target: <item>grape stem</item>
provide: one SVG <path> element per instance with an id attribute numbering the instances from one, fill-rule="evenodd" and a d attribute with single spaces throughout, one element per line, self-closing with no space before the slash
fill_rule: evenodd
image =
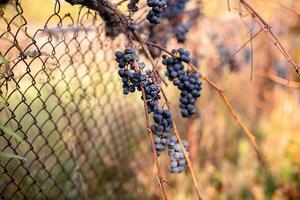
<path id="1" fill-rule="evenodd" d="M 143 100 L 144 109 L 146 121 L 147 130 L 147 134 L 149 138 L 154 156 L 155 163 L 157 171 L 158 181 L 163 194 L 165 200 L 167 200 L 168 199 L 166 193 L 164 186 L 164 182 L 165 182 L 162 175 L 161 176 L 161 172 L 159 160 L 157 154 L 158 156 L 155 146 L 154 141 L 153 134 L 150 127 L 150 121 L 148 109 L 146 99 L 146 95 L 145 91 L 143 87 L 141 87 L 142 94 Z M 134 61 L 135 71 L 141 73 L 141 72 L 136 61 Z"/>
<path id="2" fill-rule="evenodd" d="M 275 74 L 270 72 L 266 73 L 262 71 L 258 71 L 257 74 L 259 76 L 265 78 L 267 78 L 274 82 L 282 85 L 289 88 L 293 88 L 300 89 L 300 82 L 294 81 L 293 81 L 280 77 Z"/>

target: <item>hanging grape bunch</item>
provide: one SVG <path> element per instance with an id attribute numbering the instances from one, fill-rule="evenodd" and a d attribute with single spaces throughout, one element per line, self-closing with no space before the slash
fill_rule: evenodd
<path id="1" fill-rule="evenodd" d="M 119 69 L 118 73 L 121 78 L 122 78 L 123 88 L 123 92 L 126 96 L 129 93 L 133 93 L 137 88 L 137 90 L 141 90 L 140 85 L 140 74 L 134 71 L 134 63 L 139 61 L 139 57 L 137 54 L 135 49 L 131 48 L 127 48 L 124 53 L 119 51 L 115 52 L 116 59 L 119 64 Z"/>
<path id="2" fill-rule="evenodd" d="M 161 21 L 162 16 L 164 8 L 165 8 L 167 4 L 166 0 L 147 0 L 147 4 L 151 9 L 148 13 L 146 17 L 147 20 L 152 24 L 159 24 Z"/>
<path id="3" fill-rule="evenodd" d="M 166 75 L 181 92 L 180 95 L 180 103 L 181 113 L 182 117 L 188 118 L 192 116 L 192 115 L 196 113 L 195 105 L 196 99 L 200 96 L 201 86 L 202 84 L 199 73 L 189 70 L 185 70 L 184 63 L 188 64 L 191 60 L 189 51 L 185 51 L 181 48 L 177 49 L 179 50 L 173 49 L 172 52 L 176 57 L 170 57 L 164 56 L 162 63 L 167 67 Z"/>
<path id="4" fill-rule="evenodd" d="M 151 126 L 151 131 L 153 135 L 155 148 L 158 157 L 168 148 L 168 153 L 171 166 L 169 171 L 172 173 L 182 173 L 186 167 L 186 161 L 181 150 L 178 142 L 174 138 L 170 133 L 173 125 L 172 113 L 167 109 L 159 108 L 160 92 L 160 87 L 157 85 L 153 71 L 145 69 L 144 63 L 139 63 L 139 56 L 134 48 L 129 47 L 124 52 L 118 51 L 115 54 L 116 60 L 120 69 L 118 72 L 122 80 L 123 86 L 123 92 L 125 95 L 138 91 L 144 91 L 144 96 L 141 98 L 146 102 L 148 113 L 152 114 L 153 123 Z M 175 56 L 178 55 L 178 58 L 169 57 L 169 58 L 164 57 L 163 63 L 168 63 L 168 67 L 170 75 L 168 75 L 170 80 L 174 82 L 179 81 L 179 86 L 184 96 L 186 92 L 186 98 L 189 98 L 189 92 L 193 93 L 198 88 L 200 88 L 199 76 L 197 76 L 195 72 L 188 76 L 189 71 L 185 71 L 184 68 L 183 62 L 187 63 L 190 62 L 189 52 L 180 48 L 178 51 L 174 50 L 172 52 Z M 182 115 L 185 117 L 190 116 L 196 112 L 193 106 L 193 112 L 189 111 L 190 103 L 185 106 L 186 110 L 186 115 Z M 186 89 L 186 81 L 190 81 L 190 85 L 195 84 L 195 87 L 190 90 L 194 86 L 189 86 Z M 187 151 L 187 142 L 183 140 L 184 146 Z M 143 67 L 136 68 L 136 64 Z M 194 106 L 195 98 L 191 105 Z M 189 101 L 187 103 L 191 102 L 190 98 Z M 171 68 L 175 66 L 175 69 Z M 197 92 L 197 97 L 199 96 Z"/>
<path id="5" fill-rule="evenodd" d="M 241 121 L 230 102 L 221 89 L 207 76 L 201 75 L 198 69 L 194 65 L 189 51 L 177 47 L 170 52 L 166 48 L 173 45 L 173 47 L 179 43 L 186 43 L 188 38 L 187 35 L 194 25 L 200 15 L 201 1 L 175 0 L 147 0 L 146 12 L 144 16 L 134 13 L 140 10 L 143 15 L 144 6 L 138 4 L 142 1 L 136 0 L 130 0 L 127 5 L 128 11 L 123 11 L 119 6 L 126 1 L 120 1 L 116 3 L 108 0 L 65 0 L 73 4 L 78 4 L 86 6 L 99 12 L 103 20 L 107 36 L 113 39 L 121 33 L 128 47 L 123 51 L 118 51 L 114 53 L 119 67 L 118 74 L 122 83 L 122 90 L 124 95 L 140 92 L 141 98 L 144 103 L 146 118 L 147 130 L 149 134 L 155 157 L 158 178 L 162 190 L 164 193 L 164 178 L 163 180 L 160 173 L 159 160 L 157 157 L 167 153 L 170 165 L 169 170 L 170 173 L 182 173 L 188 165 L 199 199 L 201 199 L 197 186 L 197 182 L 193 172 L 189 158 L 188 147 L 188 142 L 181 139 L 173 119 L 174 113 L 171 112 L 168 100 L 162 87 L 168 80 L 179 90 L 180 94 L 179 98 L 174 100 L 179 102 L 180 113 L 183 118 L 190 118 L 196 114 L 196 102 L 200 96 L 202 88 L 202 79 L 217 92 L 229 110 L 232 116 L 236 122 L 246 134 L 250 141 L 259 159 L 263 158 L 260 152 L 254 136 L 246 126 Z M 282 47 L 271 29 L 264 27 L 270 27 L 266 23 L 246 1 L 239 0 L 241 6 L 245 7 L 242 10 L 254 18 L 261 27 L 261 31 L 265 32 L 269 38 L 288 60 L 293 66 L 297 74 L 300 76 L 298 67 Z M 231 71 L 237 71 L 239 68 L 237 61 L 231 55 L 226 47 L 218 46 L 221 63 L 227 63 Z M 147 70 L 144 63 L 140 61 L 138 51 L 134 48 L 138 48 L 153 67 Z M 251 61 L 252 52 L 245 53 L 245 62 Z M 194 6 L 187 6 L 187 2 L 192 5 L 195 2 Z M 230 2 L 228 1 L 228 10 L 230 10 Z M 161 56 L 162 51 L 165 55 Z"/>
<path id="6" fill-rule="evenodd" d="M 147 5 L 150 9 L 144 18 L 150 23 L 138 23 L 133 18 L 134 14 L 139 10 L 139 0 L 130 0 L 127 5 L 129 15 L 122 12 L 110 2 L 103 0 L 96 1 L 89 0 L 79 3 L 89 7 L 96 7 L 104 23 L 106 36 L 113 38 L 113 39 L 122 33 L 127 37 L 129 46 L 123 51 L 115 51 L 115 59 L 118 64 L 118 74 L 122 83 L 122 91 L 124 95 L 137 92 L 141 92 L 141 98 L 144 102 L 145 106 L 146 114 L 152 117 L 152 124 L 149 128 L 154 140 L 153 142 L 157 156 L 168 150 L 170 165 L 170 173 L 180 173 L 184 171 L 187 162 L 179 143 L 178 139 L 171 133 L 174 128 L 173 116 L 166 103 L 160 106 L 161 95 L 162 91 L 161 84 L 163 78 L 154 66 L 152 70 L 146 68 L 145 64 L 141 62 L 138 52 L 134 47 L 136 42 L 140 43 L 141 48 L 149 60 L 153 59 L 147 53 L 146 47 L 142 45 L 143 41 L 143 32 L 147 35 L 150 42 L 153 41 L 166 45 L 172 36 L 176 38 L 178 42 L 182 43 L 186 41 L 186 35 L 193 23 L 192 17 L 196 19 L 197 15 L 193 15 L 184 12 L 188 0 L 147 0 Z M 167 70 L 166 75 L 171 82 L 180 90 L 180 110 L 182 117 L 188 118 L 196 113 L 195 102 L 200 95 L 201 85 L 200 74 L 186 67 L 191 63 L 190 52 L 180 48 L 177 50 L 173 50 L 171 56 L 162 56 L 163 64 Z M 157 48 L 156 58 L 160 58 L 161 49 Z M 184 145 L 184 150 L 187 151 L 187 141 L 182 141 Z M 183 21 L 185 13 L 188 16 L 187 21 Z M 75 5 L 78 1 L 67 0 Z M 163 95 L 166 102 L 167 101 L 165 95 Z M 155 62 L 151 61 L 152 65 Z M 161 33 L 159 37 L 156 36 Z"/>

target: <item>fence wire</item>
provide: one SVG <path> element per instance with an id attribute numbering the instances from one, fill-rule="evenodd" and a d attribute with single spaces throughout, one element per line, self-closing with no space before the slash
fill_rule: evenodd
<path id="1" fill-rule="evenodd" d="M 1 73 L 0 86 L 1 90 L 0 107 L 0 122 L 3 127 L 0 133 L 0 151 L 7 154 L 20 156 L 25 159 L 0 156 L 0 199 L 145 199 L 147 194 L 144 190 L 144 186 L 138 180 L 139 173 L 145 166 L 144 154 L 149 153 L 149 144 L 145 145 L 140 140 L 145 137 L 145 129 L 142 104 L 133 102 L 140 97 L 134 96 L 123 98 L 120 82 L 115 74 L 117 69 L 114 61 L 114 50 L 125 46 L 125 41 L 121 36 L 113 41 L 106 37 L 101 19 L 97 13 L 80 7 L 72 8 L 72 13 L 64 12 L 69 9 L 63 9 L 59 1 L 53 1 L 52 6 L 52 15 L 45 21 L 40 20 L 36 22 L 26 16 L 30 11 L 24 10 L 23 5 L 26 1 L 15 0 L 1 6 L 0 15 L 0 29 Z M 22 138 L 20 142 L 6 130 L 11 130 Z"/>

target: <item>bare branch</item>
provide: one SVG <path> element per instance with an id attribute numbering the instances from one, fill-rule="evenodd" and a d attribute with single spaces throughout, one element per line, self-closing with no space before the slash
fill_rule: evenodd
<path id="1" fill-rule="evenodd" d="M 255 10 L 244 0 L 240 0 L 240 2 L 249 14 L 255 19 L 257 23 L 262 29 L 265 34 L 271 41 L 280 51 L 282 54 L 292 66 L 294 70 L 300 79 L 300 66 L 296 64 L 289 54 L 285 49 L 281 43 L 275 35 L 271 30 L 271 28 Z"/>

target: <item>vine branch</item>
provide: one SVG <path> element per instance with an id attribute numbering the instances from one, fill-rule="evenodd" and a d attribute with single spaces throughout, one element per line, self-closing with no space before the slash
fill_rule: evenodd
<path id="1" fill-rule="evenodd" d="M 244 0 L 240 0 L 240 2 L 249 14 L 254 18 L 257 23 L 262 29 L 265 34 L 269 39 L 279 50 L 282 54 L 292 66 L 298 77 L 300 78 L 300 66 L 296 64 L 296 63 L 285 49 L 279 40 L 271 30 L 271 28 L 268 24 L 253 8 L 253 7 Z"/>
<path id="2" fill-rule="evenodd" d="M 123 28 L 129 31 L 124 31 L 130 42 L 132 42 L 132 35 L 128 34 L 131 33 L 128 28 L 128 22 L 125 15 L 113 4 L 110 1 L 106 0 L 98 0 L 100 1 L 94 0 L 65 0 L 68 2 L 72 5 L 78 4 L 79 5 L 87 6 L 89 8 L 94 10 L 99 11 L 105 7 L 106 7 L 113 11 L 116 16 L 120 19 L 120 22 Z M 150 128 L 150 121 L 148 113 L 147 106 L 145 100 L 145 92 L 142 88 L 142 93 L 144 101 L 144 107 L 146 118 L 147 130 L 147 134 L 151 143 L 152 149 L 154 156 L 155 163 L 157 171 L 157 173 L 159 184 L 165 200 L 167 200 L 168 199 L 165 191 L 164 184 L 164 180 L 161 174 L 160 166 L 159 161 L 157 156 L 154 142 L 152 132 Z M 147 55 L 147 49 L 144 49 Z M 135 32 L 133 31 L 133 35 L 137 35 L 138 34 L 134 34 Z M 149 51 L 148 54 L 150 55 Z"/>
<path id="3" fill-rule="evenodd" d="M 261 160 L 263 163 L 263 157 L 260 152 L 259 149 L 259 148 L 254 135 L 246 126 L 240 119 L 229 100 L 221 89 L 210 79 L 206 76 L 201 73 L 200 71 L 200 70 L 190 63 L 189 62 L 189 66 L 195 71 L 197 71 L 202 74 L 201 75 L 203 80 L 207 82 L 213 89 L 217 91 L 220 96 L 228 109 L 230 112 L 232 116 L 235 121 L 240 127 L 243 130 L 247 137 L 250 141 L 260 161 Z M 174 56 L 171 52 L 157 44 L 146 41 L 145 43 L 151 46 L 158 48 L 171 56 L 175 57 Z"/>

